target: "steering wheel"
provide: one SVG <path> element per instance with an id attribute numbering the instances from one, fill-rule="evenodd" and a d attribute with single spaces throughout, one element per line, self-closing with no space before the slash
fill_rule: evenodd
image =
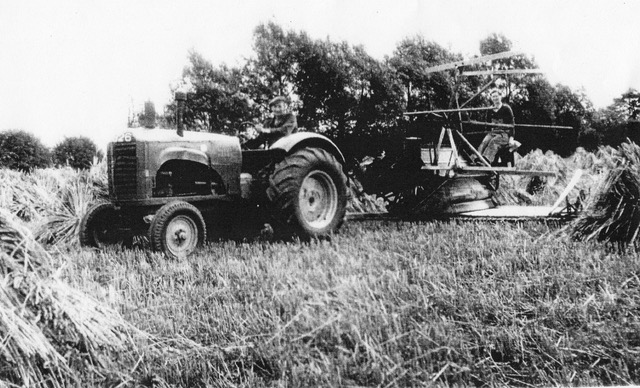
<path id="1" fill-rule="evenodd" d="M 245 121 L 240 123 L 243 129 L 238 132 L 237 136 L 240 140 L 242 150 L 243 149 L 254 149 L 258 148 L 258 143 L 253 140 L 257 139 L 261 132 L 254 127 L 257 125 L 256 122 L 250 121 Z"/>

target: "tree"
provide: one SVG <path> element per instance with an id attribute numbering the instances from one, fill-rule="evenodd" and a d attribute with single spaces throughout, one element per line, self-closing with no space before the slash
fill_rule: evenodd
<path id="1" fill-rule="evenodd" d="M 554 124 L 555 118 L 555 89 L 545 78 L 538 78 L 525 84 L 521 91 L 517 94 L 521 97 L 511 104 L 518 123 L 549 125 Z"/>
<path id="2" fill-rule="evenodd" d="M 446 108 L 450 108 L 453 95 L 453 86 L 454 82 L 449 72 L 437 72 L 428 74 L 424 72 L 426 68 L 462 59 L 461 55 L 452 53 L 434 42 L 425 40 L 421 35 L 405 39 L 398 44 L 389 62 L 390 66 L 394 69 L 403 85 L 407 98 L 407 111 Z"/>
<path id="3" fill-rule="evenodd" d="M 598 147 L 602 144 L 602 138 L 596 130 L 592 128 L 587 128 L 583 130 L 578 134 L 578 145 L 588 151 L 593 152 L 597 151 Z"/>
<path id="4" fill-rule="evenodd" d="M 387 63 L 380 62 L 371 57 L 359 46 L 350 46 L 344 42 L 336 43 L 326 41 L 314 43 L 315 54 L 299 58 L 300 70 L 296 79 L 296 89 L 303 103 L 300 113 L 315 119 L 318 127 L 335 140 L 349 157 L 358 158 L 368 155 L 379 154 L 398 130 L 398 119 L 402 116 L 403 104 L 403 92 L 399 81 Z"/>
<path id="5" fill-rule="evenodd" d="M 627 137 L 636 143 L 640 144 L 640 93 L 634 89 L 630 89 L 625 93 L 621 97 L 623 104 L 626 104 L 629 118 L 627 122 Z"/>
<path id="6" fill-rule="evenodd" d="M 554 104 L 554 111 L 555 121 L 557 125 L 570 126 L 577 129 L 581 129 L 583 125 L 583 120 L 587 114 L 587 110 L 580 99 L 580 96 L 573 92 L 569 87 L 559 84 L 555 87 Z"/>
<path id="7" fill-rule="evenodd" d="M 630 88 L 627 92 L 622 94 L 620 98 L 614 100 L 614 104 L 616 104 L 622 108 L 626 108 L 629 120 L 638 120 L 640 117 L 640 92 L 634 89 Z"/>
<path id="8" fill-rule="evenodd" d="M 516 74 L 508 75 L 498 76 L 495 83 L 498 87 L 505 89 L 505 93 L 506 99 L 509 104 L 516 105 L 527 100 L 528 85 L 532 82 L 538 81 L 542 78 L 536 75 Z M 480 53 L 484 56 L 513 50 L 513 43 L 508 38 L 501 34 L 492 33 L 480 42 Z M 533 69 L 537 68 L 535 61 L 525 55 L 515 55 L 510 57 L 493 60 L 491 63 L 491 70 L 504 70 Z M 483 64 L 479 66 L 485 67 Z"/>
<path id="9" fill-rule="evenodd" d="M 69 166 L 76 169 L 86 169 L 90 168 L 93 162 L 94 158 L 99 158 L 97 147 L 93 141 L 86 137 L 81 136 L 79 137 L 72 137 L 66 138 L 61 142 L 56 145 L 53 149 L 53 161 L 55 165 L 62 166 Z"/>
<path id="10" fill-rule="evenodd" d="M 297 68 L 294 80 L 295 91 L 302 103 L 299 112 L 306 125 L 326 134 L 335 140 L 349 158 L 360 158 L 364 156 L 380 153 L 388 139 L 397 129 L 403 106 L 403 92 L 399 80 L 387 62 L 380 62 L 369 56 L 362 46 L 352 46 L 344 42 L 312 41 L 301 35 L 298 41 L 298 49 L 295 53 Z"/>
<path id="11" fill-rule="evenodd" d="M 607 107 L 599 110 L 595 113 L 592 125 L 599 135 L 603 144 L 617 146 L 628 138 L 636 142 L 640 142 L 640 125 L 638 121 L 638 117 L 640 113 L 639 101 L 640 97 L 640 93 L 634 89 L 630 89 L 618 98 L 614 99 L 613 103 Z"/>
<path id="12" fill-rule="evenodd" d="M 186 126 L 192 129 L 210 132 L 236 134 L 241 127 L 243 122 L 254 116 L 256 112 L 253 101 L 249 98 L 243 78 L 243 72 L 236 68 L 229 68 L 224 64 L 216 68 L 199 53 L 192 51 L 188 54 L 190 65 L 183 70 L 183 83 L 192 87 L 189 92 L 184 114 L 184 122 Z M 176 105 L 175 100 L 167 109 L 166 116 L 175 117 Z"/>
<path id="13" fill-rule="evenodd" d="M 9 130 L 0 133 L 0 167 L 24 171 L 30 171 L 35 168 L 49 167 L 51 158 L 50 151 L 42 144 L 40 140 L 30 133 L 22 130 Z"/>
<path id="14" fill-rule="evenodd" d="M 428 137 L 432 131 L 426 131 L 419 118 L 410 120 L 403 117 L 402 112 L 455 107 L 455 100 L 465 101 L 475 94 L 495 76 L 461 77 L 453 71 L 425 73 L 426 68 L 463 59 L 462 55 L 453 52 L 420 36 L 405 39 L 398 44 L 392 56 L 380 61 L 370 57 L 362 47 L 329 40 L 312 39 L 304 32 L 286 31 L 276 24 L 271 22 L 257 26 L 254 32 L 254 54 L 241 68 L 230 68 L 223 64 L 217 67 L 194 51 L 189 53 L 189 65 L 184 69 L 182 82 L 189 90 L 184 119 L 189 128 L 235 135 L 244 122 L 264 118 L 268 112 L 267 102 L 275 95 L 283 95 L 289 98 L 300 128 L 325 134 L 338 143 L 348 159 L 376 155 L 406 135 Z M 502 75 L 495 79 L 495 84 L 504 90 L 516 116 L 516 122 L 522 124 L 569 125 L 584 133 L 596 114 L 583 92 L 574 92 L 562 85 L 553 86 L 543 77 L 536 75 Z M 570 140 L 553 130 L 521 129 L 516 136 L 523 136 L 523 151 L 534 148 L 550 149 L 565 154 L 571 152 L 576 146 L 575 132 Z M 536 67 L 534 59 L 523 54 L 466 67 L 465 70 L 531 69 Z M 480 42 L 480 55 L 488 55 L 511 50 L 513 43 L 502 34 L 491 34 Z M 159 119 L 172 123 L 176 107 L 175 102 L 165 108 L 164 114 Z M 481 95 L 466 107 L 485 106 L 490 102 Z M 628 105 L 637 107 L 637 96 L 631 92 L 626 100 Z M 482 120 L 481 114 L 469 114 L 469 118 Z"/>
<path id="15" fill-rule="evenodd" d="M 286 32 L 279 26 L 273 22 L 266 23 L 258 25 L 254 31 L 254 42 L 253 46 L 256 56 L 248 61 L 246 68 L 254 79 L 253 85 L 259 93 L 258 99 L 266 100 L 270 99 L 272 94 L 290 96 L 293 92 L 294 87 L 293 82 L 297 70 L 295 52 L 299 49 L 300 43 L 309 40 L 305 33 Z"/>
<path id="16" fill-rule="evenodd" d="M 369 56 L 362 47 L 349 45 L 345 42 L 333 42 L 329 40 L 313 40 L 305 32 L 284 31 L 274 23 L 258 26 L 254 33 L 254 49 L 257 56 L 250 58 L 244 70 L 244 79 L 252 98 L 266 106 L 266 102 L 275 94 L 283 94 L 291 99 L 293 108 L 298 113 L 298 125 L 304 129 L 323 133 L 336 141 L 348 158 L 378 152 L 384 141 L 380 138 L 388 135 L 401 113 L 403 101 L 402 91 L 394 70 L 385 62 L 380 62 Z M 261 109 L 261 113 L 265 113 L 266 109 Z"/>
<path id="17" fill-rule="evenodd" d="M 484 39 L 480 41 L 480 52 L 482 56 L 489 55 L 509 51 L 511 50 L 513 45 L 511 41 L 502 34 L 495 33 L 491 33 Z M 509 57 L 505 60 L 511 60 Z M 505 59 L 500 60 L 504 61 Z"/>

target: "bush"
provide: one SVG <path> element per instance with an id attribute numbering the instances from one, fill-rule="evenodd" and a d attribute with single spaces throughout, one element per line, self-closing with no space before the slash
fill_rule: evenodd
<path id="1" fill-rule="evenodd" d="M 598 148 L 598 147 L 602 142 L 602 135 L 595 130 L 596 129 L 588 128 L 587 129 L 580 131 L 578 137 L 578 145 L 591 152 L 595 152 Z"/>
<path id="2" fill-rule="evenodd" d="M 63 166 L 67 165 L 73 168 L 80 169 L 87 169 L 91 167 L 94 157 L 98 157 L 97 147 L 93 141 L 88 138 L 80 136 L 82 137 L 74 137 L 66 138 L 60 143 L 55 146 L 53 150 L 53 160 L 56 165 Z"/>
<path id="3" fill-rule="evenodd" d="M 24 171 L 30 171 L 35 168 L 49 167 L 51 159 L 50 151 L 42 144 L 40 140 L 33 135 L 22 130 L 9 130 L 0 133 L 0 167 Z"/>

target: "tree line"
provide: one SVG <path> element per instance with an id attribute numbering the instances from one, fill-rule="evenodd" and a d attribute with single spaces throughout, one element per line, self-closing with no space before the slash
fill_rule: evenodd
<path id="1" fill-rule="evenodd" d="M 36 168 L 44 168 L 54 166 L 67 166 L 77 169 L 89 169 L 94 162 L 103 158 L 103 154 L 92 140 L 83 136 L 65 138 L 51 149 L 43 145 L 41 141 L 35 135 L 23 130 L 8 130 L 0 132 L 0 168 L 6 168 L 28 172 Z"/>
<path id="2" fill-rule="evenodd" d="M 180 88 L 189 90 L 184 119 L 189 129 L 235 135 L 268 115 L 267 103 L 275 94 L 289 97 L 300 127 L 308 131 L 323 133 L 335 141 L 350 162 L 401 147 L 405 136 L 417 136 L 429 141 L 443 123 L 420 117 L 415 118 L 402 115 L 406 112 L 453 108 L 456 100 L 467 101 L 486 85 L 491 76 L 459 77 L 453 72 L 425 73 L 428 67 L 464 59 L 461 55 L 421 36 L 408 37 L 399 42 L 391 55 L 379 60 L 370 56 L 362 46 L 311 38 L 303 31 L 285 31 L 276 23 L 259 24 L 254 31 L 253 55 L 240 66 L 215 65 L 193 49 L 190 53 L 179 84 L 172 87 L 173 92 Z M 501 88 L 519 124 L 540 125 L 516 130 L 516 139 L 522 142 L 521 154 L 534 149 L 550 150 L 563 156 L 571 155 L 578 146 L 593 150 L 602 145 L 617 146 L 628 138 L 640 143 L 640 93 L 632 89 L 625 92 L 608 107 L 596 110 L 583 90 L 574 90 L 562 84 L 552 85 L 543 75 L 511 74 L 504 77 L 495 77 L 493 86 Z M 14 130 L 0 133 L 0 166 L 25 170 L 54 165 L 69 165 L 75 168 L 87 168 L 100 154 L 95 144 L 87 137 L 67 138 L 50 151 L 28 132 Z M 176 102 L 172 100 L 159 115 L 152 104 L 145 102 L 145 110 L 129 120 L 130 126 L 153 126 L 175 127 Z M 501 34 L 491 34 L 479 42 L 480 56 L 512 50 L 512 42 Z M 535 58 L 525 55 L 492 61 L 492 70 L 536 69 Z M 488 106 L 490 102 L 486 93 L 482 93 L 466 107 Z M 467 136 L 476 146 L 483 135 L 473 132 Z M 474 113 L 462 118 L 483 121 L 481 114 Z M 479 64 L 467 70 L 486 70 L 489 64 Z M 572 127 L 572 129 L 552 129 L 552 125 Z"/>
<path id="3" fill-rule="evenodd" d="M 188 53 L 188 64 L 182 72 L 182 84 L 172 89 L 185 88 L 189 90 L 184 119 L 187 126 L 195 130 L 232 134 L 236 134 L 267 114 L 267 101 L 275 95 L 284 95 L 290 99 L 300 127 L 306 130 L 322 133 L 333 139 L 348 157 L 356 160 L 366 156 L 375 156 L 391 147 L 400 146 L 402 138 L 409 133 L 426 139 L 433 135 L 432 127 L 440 124 L 420 118 L 403 117 L 404 112 L 452 108 L 456 100 L 465 101 L 478 92 L 491 75 L 459 78 L 452 72 L 425 73 L 425 69 L 435 65 L 461 60 L 463 56 L 421 36 L 409 37 L 398 43 L 392 55 L 380 60 L 371 57 L 362 46 L 311 38 L 303 31 L 287 31 L 271 22 L 257 26 L 254 32 L 253 55 L 240 66 L 214 65 L 195 50 Z M 579 146 L 592 150 L 603 144 L 615 146 L 629 137 L 634 141 L 638 131 L 638 91 L 629 90 L 607 108 L 596 110 L 583 90 L 574 90 L 561 84 L 553 85 L 541 74 L 511 74 L 494 80 L 495 86 L 502 89 L 515 114 L 517 124 L 541 125 L 516 130 L 516 138 L 523 143 L 521 153 L 534 149 L 550 150 L 564 156 L 571 154 Z M 512 42 L 501 34 L 491 34 L 479 42 L 480 54 L 485 55 L 511 50 Z M 491 69 L 536 69 L 535 59 L 525 55 L 492 61 Z M 175 101 L 166 106 L 161 119 L 174 126 Z M 488 95 L 482 94 L 466 107 L 489 106 Z M 479 114 L 471 114 L 463 118 L 483 121 Z M 474 66 L 478 70 L 487 69 L 487 63 Z M 554 129 L 547 126 L 567 126 L 573 129 Z M 472 143 L 479 140 L 470 135 Z"/>

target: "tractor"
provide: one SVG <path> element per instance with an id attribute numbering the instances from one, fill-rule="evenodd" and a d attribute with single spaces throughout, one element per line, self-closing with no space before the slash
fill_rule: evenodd
<path id="1" fill-rule="evenodd" d="M 243 149 L 240 139 L 233 136 L 184 130 L 182 121 L 178 119 L 178 130 L 136 128 L 128 130 L 109 143 L 107 151 L 109 202 L 96 204 L 87 211 L 80 223 L 80 242 L 82 246 L 99 247 L 109 244 L 129 241 L 138 235 L 147 235 L 152 249 L 172 258 L 184 257 L 190 254 L 207 239 L 208 231 L 224 229 L 232 218 L 247 218 L 252 224 L 265 225 L 273 230 L 306 238 L 323 238 L 337 230 L 344 221 L 348 196 L 347 179 L 343 168 L 345 159 L 338 147 L 329 139 L 319 134 L 308 132 L 299 132 L 280 139 L 266 149 Z M 176 96 L 179 105 L 182 100 Z"/>

